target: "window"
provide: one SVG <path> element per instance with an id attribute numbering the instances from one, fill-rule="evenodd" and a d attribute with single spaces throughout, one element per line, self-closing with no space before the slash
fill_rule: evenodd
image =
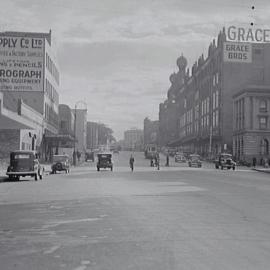
<path id="1" fill-rule="evenodd" d="M 259 109 L 260 112 L 267 112 L 267 101 L 265 100 L 260 100 Z"/>
<path id="2" fill-rule="evenodd" d="M 259 129 L 266 129 L 267 127 L 267 117 L 260 117 L 259 120 Z"/>

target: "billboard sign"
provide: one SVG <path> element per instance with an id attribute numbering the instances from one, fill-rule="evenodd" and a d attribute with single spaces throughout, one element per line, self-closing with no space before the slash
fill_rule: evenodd
<path id="1" fill-rule="evenodd" d="M 227 41 L 240 42 L 263 43 L 269 43 L 270 41 L 270 29 L 254 28 L 248 28 L 242 27 L 230 26 L 228 27 L 227 28 L 227 34 L 226 32 Z"/>
<path id="2" fill-rule="evenodd" d="M 29 37 L 5 36 L 0 36 L 0 91 L 43 91 L 43 79 L 44 57 L 44 45 L 45 41 L 44 38 Z"/>
<path id="3" fill-rule="evenodd" d="M 251 63 L 252 61 L 252 44 L 248 43 L 236 42 L 224 42 L 223 46 L 223 56 L 224 62 L 230 62 L 247 63 Z"/>

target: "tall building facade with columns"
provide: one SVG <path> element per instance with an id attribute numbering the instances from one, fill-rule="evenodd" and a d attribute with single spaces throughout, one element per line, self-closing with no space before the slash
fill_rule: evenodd
<path id="1" fill-rule="evenodd" d="M 167 99 L 159 106 L 159 115 L 161 144 L 180 148 L 185 152 L 196 152 L 204 156 L 212 156 L 220 152 L 225 151 L 236 154 L 233 141 L 233 108 L 233 98 L 235 94 L 244 89 L 250 85 L 255 85 L 266 86 L 270 85 L 270 43 L 253 43 L 250 45 L 252 58 L 250 62 L 231 61 L 227 61 L 224 55 L 224 49 L 227 44 L 233 44 L 226 40 L 226 36 L 225 29 L 219 33 L 217 40 L 213 40 L 209 46 L 206 59 L 203 54 L 199 58 L 193 65 L 190 71 L 187 67 L 187 60 L 183 55 L 177 60 L 177 64 L 179 71 L 170 76 L 171 86 L 167 93 Z"/>

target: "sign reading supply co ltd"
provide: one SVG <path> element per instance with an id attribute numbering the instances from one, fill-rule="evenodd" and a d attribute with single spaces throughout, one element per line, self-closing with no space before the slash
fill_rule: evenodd
<path id="1" fill-rule="evenodd" d="M 44 40 L 43 38 L 11 36 L 0 36 L 0 91 L 43 91 L 43 79 L 44 57 Z"/>

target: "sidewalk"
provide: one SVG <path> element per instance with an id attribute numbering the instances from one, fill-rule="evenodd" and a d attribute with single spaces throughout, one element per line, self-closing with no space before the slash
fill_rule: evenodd
<path id="1" fill-rule="evenodd" d="M 258 167 L 253 167 L 252 170 L 260 172 L 269 173 L 270 173 L 270 168 L 266 168 L 262 166 L 256 166 Z"/>

